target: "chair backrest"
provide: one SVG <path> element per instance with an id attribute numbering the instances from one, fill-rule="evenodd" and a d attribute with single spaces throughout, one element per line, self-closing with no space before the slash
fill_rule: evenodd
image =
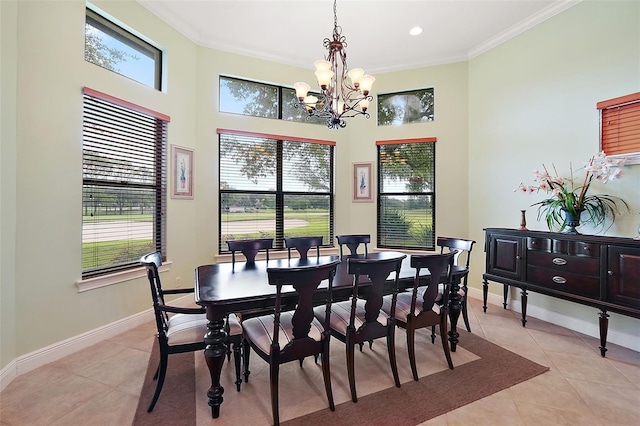
<path id="1" fill-rule="evenodd" d="M 451 283 L 454 262 L 460 253 L 456 250 L 452 252 L 441 254 L 417 255 L 412 255 L 410 259 L 411 265 L 416 271 L 414 281 L 411 308 L 410 312 L 415 312 L 415 308 L 418 303 L 422 303 L 422 311 L 427 311 L 431 309 L 439 298 L 439 283 L 444 285 L 440 302 L 442 306 L 447 307 Z M 429 270 L 430 276 L 427 290 L 423 292 L 422 300 L 418 300 L 417 295 L 417 290 L 420 285 L 420 271 L 425 268 Z"/>
<path id="2" fill-rule="evenodd" d="M 437 244 L 440 248 L 440 253 L 445 253 L 445 247 L 448 252 L 459 251 L 455 257 L 454 262 L 455 265 L 462 266 L 459 259 L 462 253 L 465 253 L 466 259 L 464 263 L 464 267 L 468 269 L 470 261 L 470 256 L 475 240 L 470 240 L 457 238 L 447 237 L 437 237 Z"/>
<path id="3" fill-rule="evenodd" d="M 348 235 L 335 235 L 339 246 L 340 252 L 340 257 L 343 258 L 343 245 L 345 245 L 349 248 L 351 256 L 357 255 L 357 250 L 360 244 L 364 244 L 364 251 L 365 257 L 368 253 L 368 245 L 370 242 L 371 238 L 369 234 L 352 234 Z"/>
<path id="4" fill-rule="evenodd" d="M 276 296 L 274 316 L 274 325 L 272 347 L 279 347 L 280 317 L 282 307 L 281 296 L 282 286 L 291 285 L 296 291 L 298 298 L 292 320 L 294 339 L 288 343 L 281 352 L 280 363 L 289 360 L 298 359 L 302 356 L 309 355 L 317 351 L 316 346 L 308 336 L 311 329 L 311 325 L 314 318 L 313 307 L 319 302 L 313 299 L 317 289 L 323 280 L 329 280 L 326 295 L 326 317 L 324 327 L 325 333 L 329 332 L 330 313 L 332 296 L 331 291 L 337 266 L 341 263 L 339 259 L 328 263 L 310 267 L 274 268 L 267 268 L 268 279 L 269 285 L 276 285 Z"/>
<path id="5" fill-rule="evenodd" d="M 291 249 L 293 248 L 297 250 L 299 254 L 301 259 L 307 259 L 309 249 L 315 246 L 316 250 L 316 257 L 320 257 L 320 247 L 323 243 L 323 236 L 316 236 L 314 237 L 285 237 L 284 239 L 286 247 L 288 251 L 288 258 L 291 259 Z"/>
<path id="6" fill-rule="evenodd" d="M 260 239 L 230 240 L 227 240 L 228 247 L 232 254 L 232 264 L 235 264 L 235 252 L 240 251 L 245 256 L 247 263 L 253 263 L 257 254 L 260 250 L 266 250 L 266 259 L 269 260 L 269 250 L 273 248 L 273 238 L 262 238 Z"/>
<path id="7" fill-rule="evenodd" d="M 156 322 L 159 338 L 166 340 L 166 332 L 168 329 L 168 320 L 169 320 L 167 312 L 160 309 L 160 305 L 165 305 L 164 297 L 158 269 L 162 266 L 162 256 L 160 252 L 154 252 L 141 257 L 140 263 L 144 265 L 146 269 L 147 275 L 149 281 Z"/>
<path id="8" fill-rule="evenodd" d="M 355 316 L 357 300 L 359 296 L 359 288 L 365 285 L 371 287 L 367 294 L 367 302 L 365 305 L 365 324 L 377 322 L 378 317 L 383 303 L 384 287 L 390 274 L 394 272 L 393 295 L 391 318 L 394 318 L 396 297 L 398 289 L 399 275 L 403 259 L 406 258 L 406 254 L 398 258 L 384 259 L 361 258 L 351 257 L 347 257 L 347 271 L 354 276 L 353 283 L 353 288 L 350 325 L 353 329 Z M 368 276 L 372 284 L 359 282 L 362 275 Z"/>

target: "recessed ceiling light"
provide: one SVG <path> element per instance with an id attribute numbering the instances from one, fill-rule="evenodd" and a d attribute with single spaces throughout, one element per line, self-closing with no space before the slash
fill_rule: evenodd
<path id="1" fill-rule="evenodd" d="M 414 26 L 410 31 L 410 34 L 415 36 L 420 34 L 423 32 L 423 28 L 418 26 Z"/>

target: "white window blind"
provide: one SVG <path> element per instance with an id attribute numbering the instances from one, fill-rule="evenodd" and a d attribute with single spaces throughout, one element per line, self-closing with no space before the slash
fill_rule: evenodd
<path id="1" fill-rule="evenodd" d="M 84 92 L 83 127 L 82 273 L 83 279 L 139 266 L 139 257 L 149 252 L 160 251 L 165 255 L 166 164 L 167 128 L 169 117 L 85 87 Z"/>

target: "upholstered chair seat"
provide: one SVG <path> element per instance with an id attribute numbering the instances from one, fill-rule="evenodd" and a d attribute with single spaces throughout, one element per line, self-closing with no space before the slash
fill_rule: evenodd
<path id="1" fill-rule="evenodd" d="M 397 319 L 406 322 L 411 309 L 412 296 L 411 292 L 402 292 L 397 295 L 396 309 L 395 313 Z M 439 285 L 439 291 L 435 301 L 430 308 L 435 314 L 439 315 L 442 310 L 442 292 L 444 288 L 444 285 Z M 386 295 L 383 300 L 383 305 L 382 310 L 386 312 L 390 312 L 392 299 Z M 418 300 L 422 300 L 427 287 L 428 286 L 423 286 L 417 288 L 417 296 Z M 423 306 L 421 303 L 417 303 L 413 312 L 414 317 L 418 315 L 423 311 Z"/>
<path id="2" fill-rule="evenodd" d="M 345 301 L 343 302 L 335 303 L 332 305 L 332 309 L 330 321 L 331 328 L 336 331 L 345 335 L 350 322 L 351 312 L 351 301 Z M 365 307 L 366 300 L 358 299 L 356 306 L 356 310 L 354 320 L 354 326 L 356 330 L 366 323 L 365 316 L 366 312 Z M 381 310 L 379 313 L 377 320 L 382 326 L 387 327 L 389 320 L 389 316 Z M 325 315 L 324 306 L 314 308 L 314 312 L 315 316 L 324 322 Z"/>
<path id="3" fill-rule="evenodd" d="M 245 336 L 248 340 L 252 341 L 257 348 L 265 353 L 269 353 L 274 337 L 273 332 L 275 319 L 275 315 L 264 315 L 266 316 L 257 317 L 244 320 L 242 324 L 244 328 Z M 294 312 L 290 311 L 280 313 L 279 336 L 278 343 L 281 351 L 294 339 L 292 319 Z M 320 322 L 314 318 L 312 321 L 308 337 L 317 342 L 319 342 L 325 339 L 324 328 Z M 324 305 L 319 308 L 325 309 Z"/>

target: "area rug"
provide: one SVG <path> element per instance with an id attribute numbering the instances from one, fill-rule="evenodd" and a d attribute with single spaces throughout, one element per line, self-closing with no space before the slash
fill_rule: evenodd
<path id="1" fill-rule="evenodd" d="M 389 388 L 367 395 L 359 396 L 357 405 L 349 401 L 337 404 L 334 413 L 325 408 L 280 423 L 288 426 L 301 425 L 330 424 L 334 426 L 385 424 L 413 426 L 527 380 L 544 372 L 549 369 L 465 331 L 460 331 L 459 352 L 467 351 L 473 356 L 472 360 L 456 366 L 454 370 L 446 369 L 426 375 L 417 382 L 412 380 L 403 382 L 401 388 L 395 388 L 386 371 L 382 371 L 382 380 L 389 382 Z M 146 410 L 155 389 L 155 383 L 152 379 L 158 360 L 157 348 L 154 347 L 133 423 L 134 426 L 157 425 L 196 425 L 196 365 L 193 354 L 179 354 L 169 356 L 169 365 L 163 391 L 153 412 L 147 414 Z M 220 419 L 207 419 L 206 424 L 228 424 L 232 404 L 228 404 L 226 413 L 223 401 Z M 332 380 L 335 388 L 345 383 L 341 377 L 343 365 L 334 366 L 332 355 Z M 242 392 L 236 394 L 233 384 L 225 384 L 225 398 L 234 398 Z M 258 383 L 260 376 L 246 385 L 259 386 L 268 397 L 268 383 Z M 399 367 L 406 354 L 404 348 L 397 347 Z M 263 362 L 256 357 L 256 368 Z M 386 352 L 380 345 L 378 350 L 381 354 Z M 322 383 L 318 385 L 324 398 Z M 225 368 L 232 370 L 232 365 L 225 364 Z M 281 407 L 281 420 L 285 416 Z M 207 398 L 201 394 L 197 398 Z M 247 411 L 253 409 L 245 405 Z M 322 405 L 326 407 L 326 398 Z M 441 352 L 439 357 L 444 358 Z"/>

